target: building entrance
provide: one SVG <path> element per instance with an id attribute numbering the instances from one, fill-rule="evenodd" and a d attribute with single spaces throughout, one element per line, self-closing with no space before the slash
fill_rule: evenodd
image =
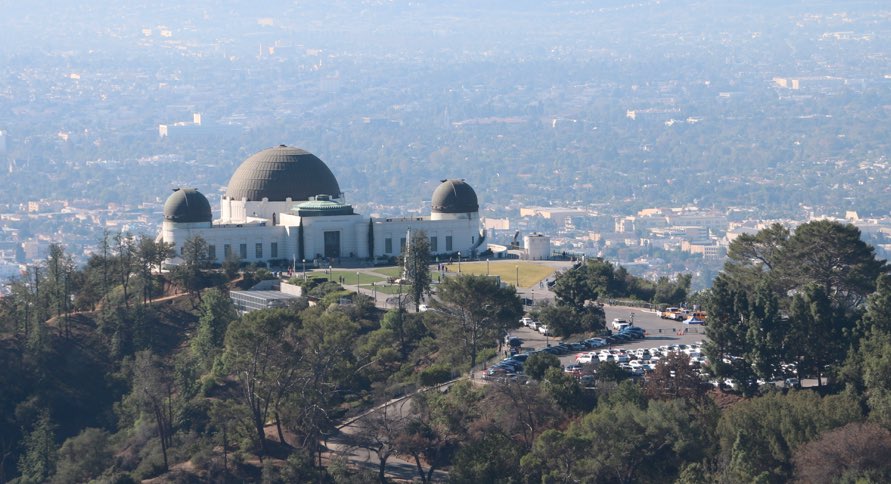
<path id="1" fill-rule="evenodd" d="M 340 231 L 324 231 L 324 256 L 328 258 L 338 258 L 341 256 L 340 251 Z"/>

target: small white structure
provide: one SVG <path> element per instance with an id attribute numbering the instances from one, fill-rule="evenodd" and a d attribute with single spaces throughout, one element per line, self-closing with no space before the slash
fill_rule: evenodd
<path id="1" fill-rule="evenodd" d="M 550 238 L 542 234 L 531 234 L 523 237 L 523 241 L 526 259 L 531 260 L 545 260 L 550 258 L 551 252 L 551 247 Z"/>

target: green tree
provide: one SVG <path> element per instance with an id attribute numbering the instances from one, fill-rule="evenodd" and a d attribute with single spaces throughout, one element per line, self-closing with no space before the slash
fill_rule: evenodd
<path id="1" fill-rule="evenodd" d="M 456 456 L 449 477 L 450 482 L 467 484 L 486 483 L 505 483 L 522 482 L 522 476 L 520 470 L 520 460 L 523 454 L 523 449 L 521 445 L 501 433 L 494 432 L 485 434 L 481 439 L 473 441 L 461 447 Z"/>
<path id="2" fill-rule="evenodd" d="M 543 305 L 542 303 L 537 310 L 538 314 L 538 320 L 547 326 L 550 332 L 559 337 L 567 337 L 591 329 L 584 327 L 583 317 L 578 312 L 568 305 L 552 304 L 546 301 Z"/>
<path id="3" fill-rule="evenodd" d="M 573 424 L 565 433 L 549 429 L 541 435 L 533 447 L 531 454 L 523 458 L 523 468 L 531 470 L 538 465 L 543 482 L 669 482 L 678 476 L 682 468 L 689 463 L 701 461 L 709 456 L 715 434 L 710 429 L 715 413 L 701 413 L 683 400 L 646 401 L 642 406 L 625 403 L 606 403 Z"/>
<path id="4" fill-rule="evenodd" d="M 410 298 L 414 305 L 416 313 L 425 296 L 429 296 L 432 279 L 430 268 L 431 261 L 430 244 L 429 239 L 424 231 L 419 230 L 417 231 L 412 231 L 408 246 L 406 248 L 403 261 L 405 277 L 409 281 L 410 287 Z"/>
<path id="5" fill-rule="evenodd" d="M 131 380 L 132 389 L 129 398 L 139 411 L 154 422 L 161 447 L 163 460 L 163 471 L 167 471 L 169 467 L 168 455 L 173 444 L 174 426 L 174 393 L 173 382 L 162 360 L 146 349 L 136 353 L 133 362 Z"/>
<path id="6" fill-rule="evenodd" d="M 476 365 L 477 353 L 484 341 L 499 342 L 509 329 L 516 327 L 522 312 L 522 306 L 514 287 L 502 287 L 494 278 L 464 274 L 447 278 L 439 285 L 437 306 L 445 315 L 445 323 L 461 341 L 463 350 L 470 358 L 471 368 Z"/>
<path id="7" fill-rule="evenodd" d="M 125 307 L 129 308 L 130 288 L 133 273 L 136 266 L 136 248 L 133 236 L 129 233 L 120 232 L 114 236 L 114 243 L 113 250 L 117 264 L 116 269 L 120 286 L 123 291 L 123 302 Z"/>
<path id="8" fill-rule="evenodd" d="M 597 300 L 599 294 L 596 287 L 590 281 L 586 266 L 581 265 L 556 275 L 553 291 L 558 301 L 576 309 L 581 310 L 587 300 Z"/>
<path id="9" fill-rule="evenodd" d="M 853 328 L 854 322 L 847 320 L 833 305 L 821 286 L 812 285 L 804 288 L 803 292 L 797 294 L 793 297 L 789 315 L 790 329 L 786 343 L 799 366 L 799 373 L 803 374 L 806 369 L 817 376 L 819 386 L 822 386 L 824 370 L 829 364 L 843 361 L 849 345 L 848 335 Z"/>
<path id="10" fill-rule="evenodd" d="M 513 381 L 496 382 L 486 386 L 484 397 L 479 407 L 479 418 L 474 422 L 470 437 L 471 440 L 478 440 L 483 436 L 498 433 L 502 434 L 521 445 L 524 451 L 531 450 L 533 443 L 540 433 L 560 422 L 564 417 L 553 395 L 553 388 L 549 388 L 547 384 L 525 384 Z M 548 371 L 560 371 L 549 367 Z"/>
<path id="11" fill-rule="evenodd" d="M 558 407 L 568 413 L 576 415 L 584 414 L 594 408 L 596 401 L 595 396 L 592 391 L 588 391 L 584 389 L 576 378 L 565 372 L 560 367 L 554 367 L 546 369 L 542 384 L 545 390 L 555 401 Z"/>
<path id="12" fill-rule="evenodd" d="M 206 241 L 200 236 L 195 236 L 185 240 L 181 249 L 182 263 L 175 267 L 172 274 L 173 279 L 177 284 L 191 295 L 200 299 L 200 294 L 205 282 L 205 276 L 204 272 L 210 265 L 210 260 L 208 256 L 208 246 Z"/>
<path id="13" fill-rule="evenodd" d="M 692 274 L 680 274 L 673 280 L 663 276 L 659 278 L 656 283 L 653 299 L 653 304 L 675 305 L 679 305 L 685 302 L 691 285 L 692 278 Z"/>
<path id="14" fill-rule="evenodd" d="M 293 389 L 288 391 L 289 398 L 274 401 L 273 408 L 276 413 L 287 412 L 287 424 L 298 436 L 300 445 L 316 455 L 320 461 L 323 450 L 322 439 L 333 431 L 336 407 L 343 402 L 343 393 L 345 389 L 356 387 L 358 365 L 352 351 L 355 346 L 355 337 L 359 330 L 358 325 L 340 311 L 312 308 L 301 313 L 302 324 L 296 336 L 301 345 L 299 358 L 291 357 L 292 362 L 297 365 Z"/>
<path id="15" fill-rule="evenodd" d="M 551 368 L 561 368 L 561 363 L 558 357 L 552 354 L 545 352 L 537 352 L 528 357 L 524 365 L 524 369 L 527 376 L 536 380 L 540 380 L 544 377 L 547 370 Z"/>
<path id="16" fill-rule="evenodd" d="M 215 360 L 222 352 L 225 341 L 225 336 L 228 325 L 238 317 L 234 306 L 230 298 L 219 289 L 211 289 L 205 293 L 201 305 L 198 326 L 195 335 L 190 343 L 193 354 L 198 358 L 203 371 L 211 370 Z"/>
<path id="17" fill-rule="evenodd" d="M 708 306 L 709 323 L 705 330 L 708 337 L 703 349 L 711 362 L 709 371 L 719 378 L 732 378 L 745 394 L 752 394 L 755 390 L 755 378 L 771 379 L 779 375 L 781 362 L 791 357 L 787 346 L 790 335 L 790 326 L 780 313 L 779 299 L 765 281 L 750 292 L 727 274 L 722 274 L 716 280 L 711 290 Z"/>
<path id="18" fill-rule="evenodd" d="M 445 395 L 431 392 L 417 394 L 412 403 L 413 412 L 406 422 L 404 430 L 398 438 L 398 447 L 401 453 L 409 455 L 414 459 L 419 478 L 425 483 L 431 482 L 435 471 L 449 463 L 462 442 L 469 441 L 469 431 L 473 422 L 479 418 L 480 404 L 484 391 L 466 381 L 453 384 Z"/>
<path id="19" fill-rule="evenodd" d="M 782 251 L 779 267 L 786 286 L 791 289 L 798 289 L 813 285 L 820 287 L 833 306 L 845 313 L 856 310 L 875 289 L 876 280 L 886 269 L 885 261 L 876 260 L 874 249 L 863 241 L 859 230 L 855 226 L 827 220 L 819 220 L 800 225 Z"/>
<path id="20" fill-rule="evenodd" d="M 227 330 L 225 340 L 224 364 L 228 372 L 234 376 L 240 388 L 240 401 L 247 408 L 252 426 L 255 432 L 254 437 L 259 447 L 261 458 L 267 454 L 265 427 L 271 412 L 275 412 L 284 398 L 292 391 L 296 382 L 296 370 L 302 356 L 296 336 L 296 318 L 288 310 L 276 309 L 251 312 L 232 322 Z M 281 432 L 280 419 L 276 418 L 279 430 L 280 439 L 284 440 Z"/>
<path id="21" fill-rule="evenodd" d="M 57 468 L 52 480 L 53 483 L 74 483 L 87 482 L 100 476 L 109 467 L 113 457 L 109 433 L 101 429 L 93 428 L 87 428 L 74 437 L 67 439 L 58 451 L 58 461 Z"/>
<path id="22" fill-rule="evenodd" d="M 743 401 L 724 411 L 717 426 L 722 459 L 732 464 L 728 470 L 732 475 L 728 477 L 736 481 L 750 482 L 763 479 L 762 474 L 766 475 L 770 482 L 785 482 L 790 478 L 792 471 L 792 454 L 798 446 L 813 439 L 823 431 L 835 428 L 860 419 L 861 415 L 858 402 L 849 396 L 841 395 L 823 397 L 811 392 L 799 391 L 784 395 L 775 391 L 754 399 Z"/>
<path id="23" fill-rule="evenodd" d="M 24 453 L 20 458 L 18 466 L 22 482 L 27 483 L 46 483 L 55 472 L 57 460 L 57 448 L 55 440 L 55 424 L 51 421 L 49 411 L 43 410 L 39 414 L 37 420 L 31 430 L 25 434 L 23 441 Z"/>

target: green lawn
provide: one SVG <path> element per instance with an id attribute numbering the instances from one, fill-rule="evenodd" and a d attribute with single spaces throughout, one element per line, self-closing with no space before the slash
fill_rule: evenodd
<path id="1" fill-rule="evenodd" d="M 390 267 L 385 267 L 375 268 L 371 270 L 374 272 L 382 275 L 385 277 L 401 277 L 403 270 L 403 268 L 398 266 L 392 266 Z"/>
<path id="2" fill-rule="evenodd" d="M 344 277 L 344 285 L 356 285 L 356 272 L 354 271 L 333 270 L 330 275 L 325 273 L 324 271 L 315 271 L 307 274 L 307 278 L 326 278 L 331 281 L 335 282 L 339 282 L 340 277 Z M 372 284 L 372 282 L 379 283 L 385 281 L 386 277 L 376 275 L 364 272 L 359 272 L 359 281 L 360 285 Z M 302 276 L 298 272 L 297 277 Z"/>
<path id="3" fill-rule="evenodd" d="M 506 261 L 492 261 L 488 263 L 488 274 L 500 276 L 502 281 L 507 284 L 516 285 L 518 273 L 520 288 L 535 286 L 542 280 L 552 275 L 556 270 L 552 267 L 541 263 L 529 261 L 510 260 Z M 482 261 L 474 262 L 461 262 L 461 273 L 480 275 L 487 275 L 487 262 Z M 458 262 L 453 262 L 449 267 L 449 271 L 453 273 L 458 271 Z"/>

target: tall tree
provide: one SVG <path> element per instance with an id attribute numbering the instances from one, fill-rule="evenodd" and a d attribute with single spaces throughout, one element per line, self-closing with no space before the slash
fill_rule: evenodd
<path id="1" fill-rule="evenodd" d="M 48 410 L 41 410 L 32 429 L 25 435 L 23 443 L 24 453 L 20 459 L 18 465 L 22 481 L 26 483 L 46 483 L 55 471 L 57 459 L 57 448 L 55 440 L 55 425 L 51 420 Z"/>
<path id="2" fill-rule="evenodd" d="M 240 400 L 248 410 L 261 457 L 267 454 L 265 427 L 270 415 L 293 388 L 298 364 L 302 356 L 296 338 L 296 318 L 290 311 L 283 309 L 250 312 L 230 324 L 225 337 L 226 350 L 223 356 L 226 369 L 235 377 L 240 389 Z"/>
<path id="3" fill-rule="evenodd" d="M 217 357 L 221 354 L 224 347 L 226 330 L 231 322 L 237 319 L 238 315 L 230 298 L 222 290 L 214 288 L 206 292 L 201 303 L 198 327 L 195 335 L 191 342 L 192 353 L 197 357 L 203 371 L 207 371 L 212 368 Z"/>
<path id="4" fill-rule="evenodd" d="M 208 245 L 205 239 L 199 236 L 189 238 L 184 241 L 181 254 L 183 262 L 173 270 L 173 274 L 174 280 L 185 290 L 191 295 L 200 300 L 201 296 L 201 290 L 204 284 L 204 270 L 210 266 L 210 260 L 208 254 Z"/>
<path id="5" fill-rule="evenodd" d="M 510 286 L 502 287 L 497 280 L 489 277 L 464 274 L 447 278 L 439 285 L 437 306 L 445 313 L 445 322 L 459 337 L 465 352 L 470 358 L 471 369 L 476 365 L 477 354 L 483 341 L 496 343 L 501 340 L 507 330 L 517 326 L 519 318 L 523 312 L 521 303 L 514 288 Z"/>
<path id="6" fill-rule="evenodd" d="M 352 353 L 358 326 L 341 311 L 323 311 L 319 308 L 301 312 L 302 325 L 297 334 L 302 346 L 301 358 L 296 363 L 298 367 L 293 391 L 286 407 L 282 405 L 274 407 L 277 412 L 287 411 L 289 424 L 298 436 L 300 445 L 316 456 L 321 468 L 322 440 L 333 431 L 334 422 L 332 413 L 337 404 L 342 401 L 342 389 L 355 385 L 357 363 Z"/>
<path id="7" fill-rule="evenodd" d="M 387 406 L 370 413 L 361 419 L 354 425 L 358 427 L 356 435 L 358 446 L 374 453 L 378 459 L 378 480 L 383 484 L 387 484 L 386 473 L 387 460 L 399 451 L 399 437 L 404 434 L 407 418 L 402 415 L 401 403 L 396 403 L 392 409 Z"/>
<path id="8" fill-rule="evenodd" d="M 164 468 L 165 472 L 169 467 L 168 454 L 173 444 L 174 424 L 174 392 L 172 379 L 162 360 L 148 350 L 136 352 L 133 362 L 131 379 L 132 389 L 129 398 L 143 414 L 153 420 L 161 446 Z"/>
<path id="9" fill-rule="evenodd" d="M 859 230 L 855 226 L 827 220 L 819 220 L 800 225 L 782 251 L 782 258 L 778 269 L 782 270 L 785 286 L 790 289 L 799 289 L 811 285 L 819 286 L 834 307 L 841 309 L 845 313 L 857 310 L 865 300 L 875 289 L 876 280 L 878 276 L 887 270 L 885 262 L 876 259 L 874 249 L 863 241 Z"/>
<path id="10" fill-rule="evenodd" d="M 432 278 L 430 270 L 431 259 L 430 246 L 429 240 L 425 232 L 419 230 L 411 232 L 411 236 L 403 258 L 405 277 L 410 282 L 410 296 L 417 312 L 424 297 L 429 295 Z"/>
<path id="11" fill-rule="evenodd" d="M 132 280 L 131 277 L 135 268 L 135 256 L 136 250 L 134 238 L 130 233 L 119 232 L 114 238 L 115 245 L 114 251 L 117 262 L 117 269 L 120 285 L 123 291 L 123 301 L 125 306 L 129 308 L 130 285 Z"/>
<path id="12" fill-rule="evenodd" d="M 824 291 L 823 286 L 811 285 L 793 297 L 789 315 L 790 327 L 786 343 L 792 356 L 799 365 L 799 373 L 806 369 L 817 376 L 818 386 L 822 386 L 824 370 L 827 365 L 842 361 L 849 346 L 849 336 L 854 323 L 846 318 L 839 308 L 833 306 L 829 296 Z"/>

